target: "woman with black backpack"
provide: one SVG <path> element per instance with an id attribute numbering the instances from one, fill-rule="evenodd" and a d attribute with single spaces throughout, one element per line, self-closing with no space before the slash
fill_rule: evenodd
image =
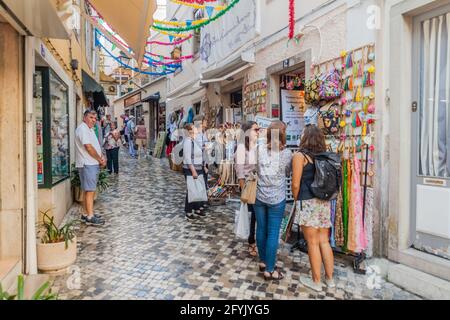
<path id="1" fill-rule="evenodd" d="M 327 287 L 332 288 L 336 286 L 333 280 L 334 260 L 333 252 L 329 241 L 331 224 L 331 201 L 317 198 L 317 194 L 312 186 L 315 178 L 315 155 L 326 153 L 326 147 L 325 138 L 322 132 L 317 126 L 310 125 L 305 128 L 300 145 L 300 152 L 295 154 L 293 158 L 293 172 L 292 189 L 297 208 L 296 211 L 298 222 L 301 227 L 308 246 L 308 252 L 311 268 L 312 278 L 308 277 L 300 277 L 301 283 L 307 287 L 319 292 L 322 291 L 321 274 L 322 262 L 325 268 L 326 280 L 325 280 Z"/>

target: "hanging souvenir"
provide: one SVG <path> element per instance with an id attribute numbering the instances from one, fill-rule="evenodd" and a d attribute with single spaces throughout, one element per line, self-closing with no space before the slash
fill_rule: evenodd
<path id="1" fill-rule="evenodd" d="M 355 93 L 354 101 L 359 103 L 360 101 L 361 103 L 362 97 L 362 87 L 360 86 L 359 85 Z"/>
<path id="2" fill-rule="evenodd" d="M 362 58 L 359 63 L 358 70 L 358 78 L 361 78 L 363 76 L 364 68 L 364 63 Z"/>
<path id="3" fill-rule="evenodd" d="M 350 55 L 347 55 L 346 68 L 349 69 L 353 67 L 353 65 L 352 54 L 348 54 Z"/>
<path id="4" fill-rule="evenodd" d="M 320 98 L 326 100 L 333 100 L 341 96 L 343 92 L 340 84 L 341 78 L 341 74 L 337 69 L 333 69 L 333 70 L 326 73 L 321 77 L 319 93 Z"/>

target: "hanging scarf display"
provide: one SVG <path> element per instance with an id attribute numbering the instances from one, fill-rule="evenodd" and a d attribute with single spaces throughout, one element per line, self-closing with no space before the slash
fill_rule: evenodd
<path id="1" fill-rule="evenodd" d="M 352 210 L 351 215 L 348 223 L 352 225 L 351 229 L 355 231 L 351 236 L 352 240 L 350 245 L 349 243 L 349 250 L 353 251 L 358 253 L 363 251 L 366 247 L 367 243 L 365 235 L 364 225 L 363 218 L 363 198 L 360 179 L 361 173 L 361 163 L 359 159 L 355 153 L 353 160 L 353 164 L 351 195 Z"/>
<path id="2" fill-rule="evenodd" d="M 345 251 L 348 246 L 348 223 L 349 201 L 349 190 L 348 179 L 349 175 L 348 168 L 348 160 L 344 160 L 346 161 L 343 164 L 343 188 L 342 192 L 343 200 L 343 211 L 342 215 L 344 236 L 343 247 Z"/>
<path id="3" fill-rule="evenodd" d="M 341 192 L 339 192 L 337 201 L 336 206 L 336 210 L 334 226 L 334 239 L 335 247 L 343 247 L 345 244 L 344 234 L 343 215 L 343 193 L 341 189 Z"/>

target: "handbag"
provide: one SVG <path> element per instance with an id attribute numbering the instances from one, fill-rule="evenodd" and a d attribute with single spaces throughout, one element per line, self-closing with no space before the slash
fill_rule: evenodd
<path id="1" fill-rule="evenodd" d="M 321 77 L 320 82 L 319 93 L 320 99 L 327 100 L 334 100 L 338 98 L 342 95 L 344 91 L 341 86 L 341 74 L 336 68 L 326 73 Z"/>
<path id="2" fill-rule="evenodd" d="M 188 201 L 189 203 L 198 202 L 206 202 L 209 200 L 208 199 L 205 182 L 203 175 L 199 175 L 197 179 L 195 179 L 191 176 L 187 176 Z"/>
<path id="3" fill-rule="evenodd" d="M 241 201 L 246 204 L 250 204 L 252 205 L 256 203 L 256 199 L 257 187 L 258 177 L 257 173 L 252 172 L 248 177 L 247 177 L 245 182 L 244 187 L 241 193 Z M 258 154 L 259 148 L 257 147 L 256 159 L 258 159 Z M 256 164 L 257 166 L 258 164 L 258 160 Z"/>
<path id="4" fill-rule="evenodd" d="M 241 201 L 246 204 L 255 204 L 256 202 L 257 181 L 257 177 L 258 178 L 256 173 L 252 173 L 246 180 L 244 187 L 241 193 Z"/>
<path id="5" fill-rule="evenodd" d="M 310 79 L 305 81 L 305 99 L 306 103 L 313 105 L 319 104 L 320 100 L 320 94 L 321 80 L 319 76 L 315 76 Z"/>

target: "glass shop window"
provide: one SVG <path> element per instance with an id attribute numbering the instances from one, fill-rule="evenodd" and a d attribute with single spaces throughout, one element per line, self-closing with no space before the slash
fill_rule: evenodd
<path id="1" fill-rule="evenodd" d="M 38 183 L 41 188 L 49 188 L 70 177 L 69 117 L 68 108 L 69 104 L 68 91 L 67 85 L 49 68 L 38 68 L 36 72 L 35 81 L 35 93 L 34 97 L 36 112 L 37 147 L 38 175 Z"/>

